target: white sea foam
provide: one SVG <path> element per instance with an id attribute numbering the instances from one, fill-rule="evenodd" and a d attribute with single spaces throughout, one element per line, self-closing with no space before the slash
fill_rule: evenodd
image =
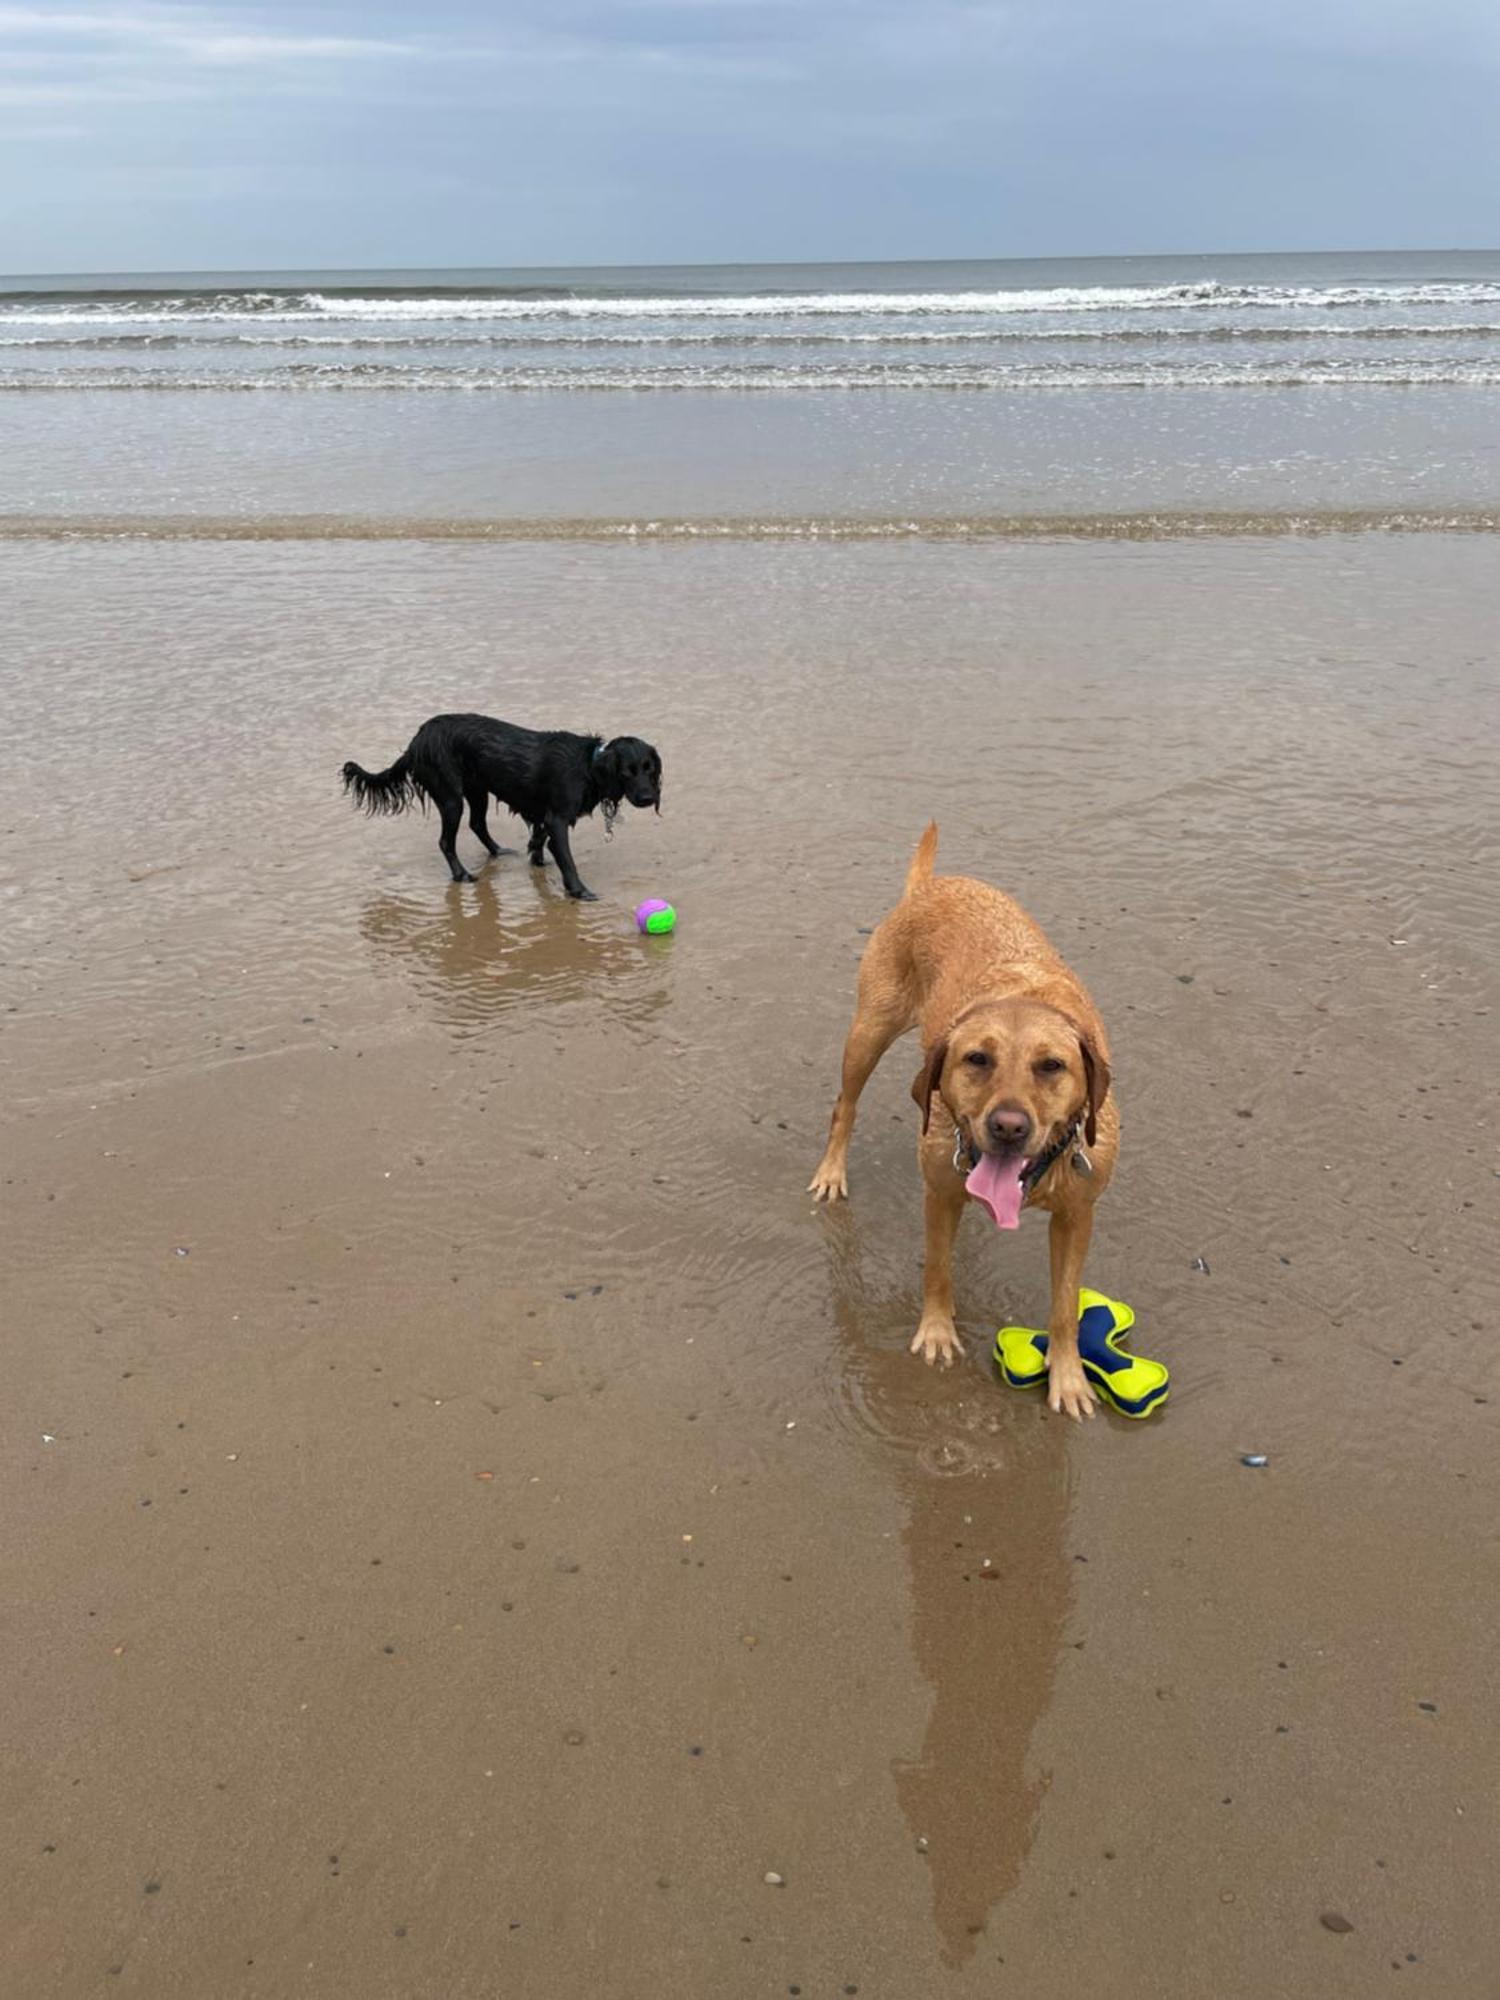
<path id="1" fill-rule="evenodd" d="M 664 295 L 567 297 L 463 295 L 427 297 L 270 293 L 91 298 L 77 301 L 0 300 L 0 326 L 160 326 L 328 322 L 401 324 L 501 321 L 724 321 L 906 319 L 916 317 L 999 319 L 1021 316 L 1247 311 L 1254 314 L 1500 305 L 1500 282 L 1474 281 L 1310 287 L 1205 284 L 946 292 L 793 293 L 674 297 Z"/>
<path id="2" fill-rule="evenodd" d="M 348 319 L 514 319 L 623 318 L 728 319 L 958 316 L 1155 311 L 1163 308 L 1247 306 L 1269 309 L 1330 309 L 1390 305 L 1500 303 L 1500 284 L 1480 283 L 1304 288 L 1217 285 L 1060 288 L 979 292 L 882 292 L 663 297 L 398 299 L 340 299 L 314 293 L 305 294 L 302 308 Z"/>
<path id="3" fill-rule="evenodd" d="M 374 333 L 363 330 L 317 333 L 289 329 L 270 333 L 223 331 L 96 332 L 87 330 L 13 336 L 0 329 L 0 353 L 36 349 L 63 354 L 113 350 L 210 352 L 221 348 L 268 353 L 323 350 L 426 351 L 524 350 L 793 348 L 801 350 L 849 347 L 918 348 L 1043 345 L 1224 345 L 1308 340 L 1415 341 L 1490 340 L 1500 338 L 1500 322 L 1458 321 L 1439 323 L 1359 323 L 1309 322 L 1185 324 L 1138 326 L 882 328 L 877 330 L 693 331 L 654 332 L 538 331 L 530 327 Z"/>

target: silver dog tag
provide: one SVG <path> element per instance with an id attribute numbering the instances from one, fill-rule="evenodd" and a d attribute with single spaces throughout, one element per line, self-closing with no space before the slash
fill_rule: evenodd
<path id="1" fill-rule="evenodd" d="M 1094 1172 L 1093 1164 L 1085 1150 L 1080 1146 L 1073 1151 L 1071 1158 L 1071 1163 L 1075 1171 L 1086 1177 L 1092 1177 Z"/>

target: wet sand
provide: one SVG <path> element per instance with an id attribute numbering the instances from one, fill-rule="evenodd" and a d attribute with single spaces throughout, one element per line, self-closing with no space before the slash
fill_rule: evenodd
<path id="1" fill-rule="evenodd" d="M 1163 2000 L 1492 1996 L 1499 1964 L 1495 1313 L 1481 1247 L 1495 1241 L 1495 544 L 1438 535 L 1192 543 L 788 546 L 7 544 L 5 891 L 5 1992 L 19 1996 L 397 1996 L 1018 1995 Z M 815 1214 L 802 1191 L 821 1149 L 859 950 L 934 811 L 945 863 L 1018 892 L 1089 982 L 1112 1032 L 1126 1137 L 1088 1277 L 1137 1309 L 1137 1345 L 1173 1368 L 1172 1402 L 1148 1423 L 1069 1428 L 997 1383 L 984 1355 L 995 1325 L 1045 1316 L 1043 1227 L 1004 1240 L 967 1219 L 957 1269 L 968 1363 L 945 1377 L 915 1363 L 920 1212 L 906 1048 L 875 1078 L 855 1138 L 848 1212 Z M 650 734 L 667 759 L 665 810 L 575 843 L 600 904 L 578 909 L 515 856 L 449 887 L 430 820 L 364 823 L 338 797 L 340 761 L 389 762 L 428 711 L 461 706 Z M 648 893 L 678 904 L 675 938 L 639 940 L 627 912 Z"/>

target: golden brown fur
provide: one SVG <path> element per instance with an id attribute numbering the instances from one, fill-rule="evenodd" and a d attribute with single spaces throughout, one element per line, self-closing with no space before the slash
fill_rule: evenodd
<path id="1" fill-rule="evenodd" d="M 1113 1177 L 1120 1127 L 1102 1024 L 1087 992 L 1037 926 L 1011 898 L 972 878 L 933 875 L 938 833 L 935 822 L 923 834 L 909 870 L 903 899 L 873 933 L 861 962 L 855 1016 L 845 1045 L 841 1085 L 826 1150 L 809 1189 L 822 1202 L 847 1196 L 847 1155 L 859 1096 L 881 1057 L 897 1037 L 917 1026 L 925 1055 L 912 1092 L 923 1113 L 919 1158 L 926 1189 L 926 1248 L 923 1313 L 911 1349 L 949 1365 L 960 1349 L 953 1316 L 951 1249 L 968 1196 L 963 1173 L 954 1164 L 956 1132 L 980 1151 L 1011 1158 L 1024 1120 L 1031 1158 L 1083 1116 L 1091 1176 L 1077 1170 L 1068 1151 L 1050 1167 L 1025 1200 L 1050 1212 L 1051 1282 L 1048 1401 L 1053 1409 L 1077 1418 L 1094 1414 L 1094 1399 L 1077 1354 L 1077 1304 L 1095 1202 Z"/>

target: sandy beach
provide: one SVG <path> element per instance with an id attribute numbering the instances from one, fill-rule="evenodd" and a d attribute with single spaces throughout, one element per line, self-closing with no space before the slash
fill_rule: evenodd
<path id="1" fill-rule="evenodd" d="M 1496 1363 L 1484 1244 L 1495 1239 L 1494 541 L 1484 535 L 886 545 L 6 542 L 5 1095 L 6 1991 L 22 2000 L 615 1995 L 1118 1996 L 1120 2000 L 1482 1999 L 1497 1977 Z M 984 1352 L 996 1325 L 1046 1314 L 1041 1223 L 1004 1240 L 968 1220 L 957 1269 L 966 1365 L 940 1376 L 912 1359 L 921 1225 L 904 1049 L 866 1096 L 846 1213 L 816 1214 L 802 1191 L 821 1148 L 858 954 L 933 812 L 946 864 L 1017 892 L 1086 978 L 1110 1025 L 1126 1139 L 1088 1275 L 1137 1310 L 1136 1344 L 1172 1367 L 1172 1402 L 1148 1423 L 1067 1427 L 998 1382 Z M 512 856 L 450 887 L 430 820 L 364 823 L 338 797 L 339 763 L 388 761 L 427 712 L 463 707 L 651 736 L 666 759 L 665 809 L 575 842 L 600 904 L 579 908 Z M 674 938 L 639 939 L 627 912 L 654 893 L 679 907 Z"/>

